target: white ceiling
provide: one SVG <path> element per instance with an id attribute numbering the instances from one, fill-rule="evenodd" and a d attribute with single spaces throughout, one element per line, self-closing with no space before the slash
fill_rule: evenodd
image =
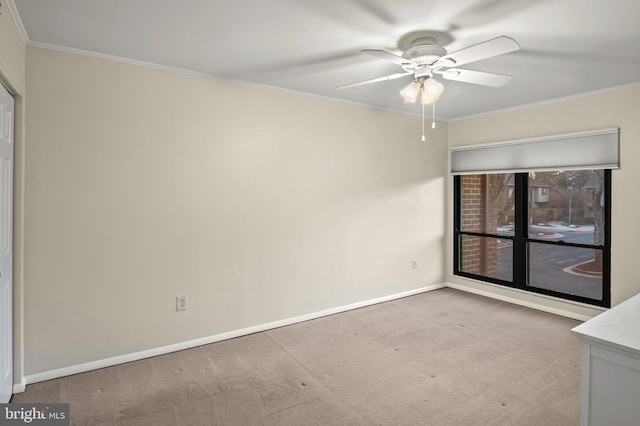
<path id="1" fill-rule="evenodd" d="M 247 0 L 13 0 L 29 42 L 34 45 L 47 44 L 125 58 L 355 102 L 386 109 L 417 114 L 421 112 L 421 104 L 405 104 L 397 92 L 410 82 L 409 78 L 338 90 L 336 86 L 402 71 L 400 67 L 361 53 L 365 48 L 381 48 L 400 53 L 410 34 L 419 31 L 431 31 L 449 52 L 502 35 L 507 35 L 517 40 L 521 47 L 519 51 L 466 65 L 462 68 L 513 75 L 513 81 L 500 89 L 443 80 L 445 89 L 436 106 L 436 115 L 445 120 L 575 95 L 587 92 L 640 82 L 640 0 Z"/>

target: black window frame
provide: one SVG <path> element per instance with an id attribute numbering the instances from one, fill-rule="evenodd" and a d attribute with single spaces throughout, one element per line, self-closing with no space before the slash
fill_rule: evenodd
<path id="1" fill-rule="evenodd" d="M 569 243 L 562 241 L 547 241 L 528 237 L 528 172 L 514 173 L 515 193 L 515 231 L 513 236 L 506 236 L 502 234 L 463 231 L 461 227 L 462 211 L 462 175 L 454 175 L 454 275 L 526 291 L 602 307 L 611 308 L 610 278 L 611 274 L 611 169 L 604 169 L 604 243 L 600 245 Z M 603 253 L 602 294 L 602 300 L 594 299 L 576 295 L 559 292 L 553 290 L 535 287 L 528 285 L 529 261 L 528 247 L 530 242 L 538 244 L 545 244 L 571 247 L 601 249 Z M 460 270 L 461 262 L 460 243 L 463 235 L 511 240 L 513 244 L 513 282 L 466 272 Z M 487 175 L 491 173 L 476 173 Z"/>

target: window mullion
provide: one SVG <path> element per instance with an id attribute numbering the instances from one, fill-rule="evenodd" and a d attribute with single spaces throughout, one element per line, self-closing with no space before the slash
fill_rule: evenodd
<path id="1" fill-rule="evenodd" d="M 455 274 L 460 273 L 460 238 L 459 234 L 461 227 L 461 215 L 462 181 L 460 176 L 454 176 L 454 183 L 453 187 L 454 191 L 454 228 L 453 232 L 454 238 L 454 254 L 453 259 L 454 263 L 453 268 Z"/>
<path id="2" fill-rule="evenodd" d="M 605 170 L 605 183 L 604 204 L 605 206 L 604 217 L 605 237 L 603 251 L 603 294 L 602 301 L 605 307 L 611 307 L 611 284 L 610 280 L 611 258 L 611 191 L 611 170 Z"/>
<path id="3" fill-rule="evenodd" d="M 515 232 L 513 252 L 514 261 L 513 274 L 513 282 L 515 286 L 525 288 L 527 283 L 528 269 L 527 239 L 528 233 L 528 173 L 516 173 L 515 178 Z"/>

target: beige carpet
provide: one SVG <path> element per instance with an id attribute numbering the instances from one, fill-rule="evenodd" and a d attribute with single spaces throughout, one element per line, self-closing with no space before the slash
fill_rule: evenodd
<path id="1" fill-rule="evenodd" d="M 578 425 L 579 414 L 580 345 L 570 332 L 576 321 L 450 289 L 444 289 L 248 336 L 136 362 L 27 386 L 26 392 L 14 396 L 12 402 L 70 402 L 71 425 L 438 425 Z"/>

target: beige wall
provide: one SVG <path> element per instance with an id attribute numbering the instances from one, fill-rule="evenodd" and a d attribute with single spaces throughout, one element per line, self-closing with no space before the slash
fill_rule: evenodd
<path id="1" fill-rule="evenodd" d="M 418 118 L 302 95 L 31 47 L 27 48 L 28 122 L 25 219 L 25 375 L 191 340 L 444 282 L 444 255 L 447 131 L 444 122 L 421 144 Z M 189 310 L 175 313 L 175 296 L 188 294 Z M 420 262 L 417 271 L 410 268 L 414 257 Z"/>
<path id="2" fill-rule="evenodd" d="M 14 188 L 13 201 L 14 205 L 13 224 L 13 253 L 14 257 L 13 270 L 13 304 L 14 324 L 13 339 L 14 349 L 13 353 L 14 381 L 20 385 L 23 375 L 23 281 L 23 219 L 24 182 L 25 114 L 25 61 L 26 49 L 13 18 L 7 7 L 6 2 L 2 2 L 0 20 L 0 80 L 10 91 L 13 95 L 15 100 L 14 107 Z"/>
<path id="3" fill-rule="evenodd" d="M 420 143 L 420 119 L 287 92 L 154 69 L 44 49 L 28 47 L 26 83 L 28 87 L 24 264 L 25 317 L 25 375 L 29 375 L 204 337 L 448 281 L 471 290 L 589 316 L 598 311 L 587 307 L 452 276 L 451 219 L 451 181 L 446 169 L 447 146 L 485 143 L 617 126 L 621 128 L 622 169 L 613 173 L 612 293 L 614 305 L 640 291 L 634 279 L 634 243 L 640 239 L 635 226 L 634 188 L 639 177 L 640 88 L 635 87 L 440 124 L 426 144 Z M 8 52 L 0 41 L 0 66 L 25 76 L 18 43 Z M 175 313 L 175 295 L 189 296 L 189 310 Z M 419 270 L 410 270 L 412 258 L 419 259 Z"/>
<path id="4" fill-rule="evenodd" d="M 25 83 L 25 47 L 12 16 L 5 1 L 0 7 L 0 76 L 5 84 L 11 85 L 10 89 L 14 92 L 24 93 Z"/>
<path id="5" fill-rule="evenodd" d="M 611 278 L 612 304 L 615 305 L 640 292 L 640 282 L 637 278 L 638 272 L 634 266 L 638 264 L 637 258 L 640 229 L 638 225 L 639 199 L 637 195 L 640 175 L 640 85 L 560 101 L 449 122 L 449 143 L 450 147 L 494 142 L 614 127 L 620 127 L 621 170 L 612 171 L 612 273 Z M 452 241 L 452 186 L 449 178 L 448 188 L 447 263 L 448 281 L 468 288 L 519 299 L 590 316 L 598 312 L 578 305 L 515 291 L 453 276 Z"/>

